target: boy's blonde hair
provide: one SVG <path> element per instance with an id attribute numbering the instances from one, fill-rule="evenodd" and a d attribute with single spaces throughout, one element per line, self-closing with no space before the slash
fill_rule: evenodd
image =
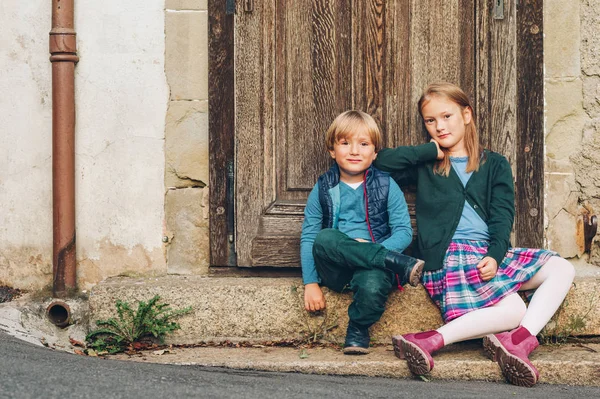
<path id="1" fill-rule="evenodd" d="M 381 132 L 375 120 L 369 114 L 356 110 L 349 110 L 338 115 L 332 123 L 327 131 L 325 141 L 326 147 L 329 151 L 333 150 L 335 143 L 355 133 L 366 132 L 370 138 L 375 147 L 375 153 L 382 149 L 383 144 L 383 140 Z"/>
<path id="2" fill-rule="evenodd" d="M 463 111 L 468 107 L 471 112 L 471 121 L 465 128 L 465 137 L 464 135 L 465 148 L 469 158 L 466 169 L 467 172 L 477 171 L 479 168 L 481 154 L 483 149 L 479 141 L 479 138 L 475 123 L 475 111 L 466 93 L 460 88 L 452 83 L 444 82 L 438 82 L 429 85 L 425 90 L 418 103 L 418 110 L 423 119 L 422 109 L 433 97 L 443 97 L 457 104 Z M 446 155 L 442 160 L 436 162 L 434 169 L 435 173 L 446 176 L 450 174 L 451 165 L 449 157 L 446 149 L 442 148 Z"/>

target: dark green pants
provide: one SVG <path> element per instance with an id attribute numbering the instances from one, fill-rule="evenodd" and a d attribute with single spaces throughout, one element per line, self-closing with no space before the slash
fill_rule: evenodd
<path id="1" fill-rule="evenodd" d="M 313 254 L 317 271 L 321 279 L 321 284 L 339 293 L 349 289 L 354 292 L 353 302 L 348 309 L 349 320 L 361 326 L 368 327 L 379 320 L 385 309 L 385 304 L 392 289 L 394 278 L 392 273 L 383 269 L 384 261 L 387 250 L 380 244 L 359 242 L 335 229 L 323 229 L 316 237 L 313 248 Z"/>

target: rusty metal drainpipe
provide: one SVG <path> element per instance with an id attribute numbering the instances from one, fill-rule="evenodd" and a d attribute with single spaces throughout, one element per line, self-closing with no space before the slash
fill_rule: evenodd
<path id="1" fill-rule="evenodd" d="M 74 0 L 52 0 L 52 26 L 49 39 L 50 60 L 52 64 L 52 144 L 53 202 L 53 293 L 55 297 L 63 297 L 76 289 L 76 259 L 75 250 L 76 246 L 75 223 L 75 172 L 74 168 L 75 158 L 74 148 L 75 120 L 74 68 L 78 60 L 76 45 L 76 34 L 74 30 Z"/>

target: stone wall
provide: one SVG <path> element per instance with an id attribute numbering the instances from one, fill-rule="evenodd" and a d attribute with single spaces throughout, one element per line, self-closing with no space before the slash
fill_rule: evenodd
<path id="1" fill-rule="evenodd" d="M 544 0 L 544 26 L 545 36 L 544 45 L 546 121 L 545 125 L 546 137 L 546 235 L 548 247 L 557 251 L 564 257 L 577 258 L 600 265 L 600 248 L 597 242 L 593 245 L 591 258 L 584 254 L 583 215 L 600 213 L 600 66 L 598 53 L 600 49 L 599 19 L 600 0 L 586 0 L 569 2 L 567 7 L 562 0 Z"/>
<path id="2" fill-rule="evenodd" d="M 166 242 L 167 254 L 168 274 L 207 274 L 209 265 L 208 214 L 208 63 L 208 16 L 206 0 L 165 0 L 166 39 L 166 58 L 165 69 L 168 83 L 171 89 L 165 136 L 165 184 L 167 188 L 165 206 L 167 232 L 162 240 Z"/>

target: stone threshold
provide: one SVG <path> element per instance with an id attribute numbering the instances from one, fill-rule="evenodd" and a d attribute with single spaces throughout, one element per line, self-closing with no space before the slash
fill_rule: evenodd
<path id="1" fill-rule="evenodd" d="M 347 308 L 352 299 L 351 293 L 345 294 L 326 292 L 327 310 L 315 316 L 303 310 L 303 288 L 300 278 L 244 278 L 188 276 L 166 276 L 155 278 L 133 278 L 121 277 L 108 279 L 95 286 L 89 294 L 90 322 L 115 316 L 115 301 L 121 300 L 133 303 L 138 300 L 147 300 L 157 294 L 174 309 L 192 306 L 192 313 L 177 319 L 182 328 L 169 337 L 167 342 L 175 344 L 194 344 L 199 342 L 232 340 L 256 342 L 302 339 L 310 337 L 337 342 L 343 341 L 348 320 Z M 374 342 L 388 344 L 392 335 L 438 328 L 442 323 L 438 309 L 431 301 L 423 287 L 408 287 L 402 292 L 395 291 L 390 295 L 384 315 L 371 329 L 371 335 Z M 545 334 L 583 336 L 600 335 L 600 281 L 595 278 L 577 278 L 560 311 L 546 328 Z"/>
<path id="2" fill-rule="evenodd" d="M 131 355 L 121 354 L 108 357 L 114 359 L 153 363 L 231 368 L 231 369 L 335 375 L 399 378 L 417 378 L 410 373 L 405 362 L 396 358 L 391 345 L 371 348 L 371 353 L 363 356 L 345 356 L 339 350 L 323 347 L 304 349 L 274 347 L 244 348 L 203 347 L 199 348 L 174 348 L 164 351 L 145 351 Z M 600 386 L 598 375 L 600 371 L 600 343 L 582 345 L 572 344 L 541 346 L 532 354 L 531 359 L 540 372 L 540 383 Z M 480 339 L 469 342 L 451 345 L 443 349 L 434 356 L 434 370 L 425 378 L 429 380 L 480 380 L 500 382 L 504 380 L 498 365 L 485 357 Z"/>

